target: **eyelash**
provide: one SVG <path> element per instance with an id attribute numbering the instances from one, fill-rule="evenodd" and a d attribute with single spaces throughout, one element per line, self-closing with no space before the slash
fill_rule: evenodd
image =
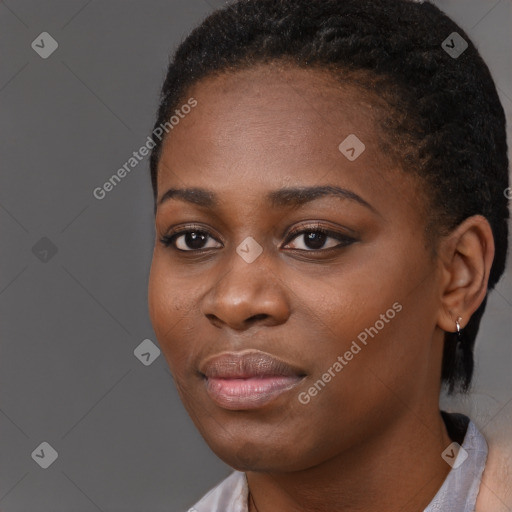
<path id="1" fill-rule="evenodd" d="M 347 246 L 356 241 L 355 238 L 330 230 L 318 224 L 314 224 L 305 226 L 303 225 L 293 230 L 289 234 L 286 240 L 285 246 L 299 235 L 310 233 L 321 233 L 329 238 L 338 239 L 341 243 L 335 246 L 324 249 L 291 249 L 297 251 L 315 253 L 331 251 L 337 249 Z M 190 233 L 196 233 L 202 235 L 206 235 L 210 238 L 213 238 L 209 232 L 200 226 L 195 225 L 191 225 L 183 229 L 164 236 L 160 238 L 160 242 L 166 247 L 171 248 L 176 251 L 183 253 L 204 253 L 216 248 L 196 249 L 192 249 L 188 250 L 178 249 L 174 244 L 178 237 Z"/>

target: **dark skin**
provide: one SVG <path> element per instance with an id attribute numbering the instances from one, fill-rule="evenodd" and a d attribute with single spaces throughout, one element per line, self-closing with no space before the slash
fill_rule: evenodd
<path id="1" fill-rule="evenodd" d="M 157 205 L 156 238 L 149 287 L 149 306 L 152 323 L 184 404 L 211 449 L 230 466 L 245 472 L 258 512 L 351 511 L 422 512 L 440 488 L 450 469 L 440 454 L 451 442 L 439 412 L 440 377 L 444 331 L 454 332 L 458 316 L 462 329 L 485 296 L 494 250 L 491 228 L 483 216 L 470 217 L 447 236 L 440 237 L 435 249 L 427 243 L 424 233 L 428 203 L 420 178 L 404 171 L 378 150 L 378 117 L 383 112 L 376 99 L 352 86 L 340 84 L 322 71 L 263 66 L 203 79 L 187 92 L 199 105 L 176 126 L 165 141 L 159 166 L 157 204 L 169 188 L 201 187 L 217 194 L 218 205 L 203 206 L 174 197 Z M 263 350 L 305 371 L 303 381 L 258 410 L 228 410 L 211 401 L 197 366 L 207 357 L 226 351 Z M 348 350 L 358 334 L 374 324 L 397 301 L 404 307 L 308 404 L 299 403 L 298 394 L 306 391 Z M 324 195 L 299 206 L 273 206 L 265 195 L 279 188 L 332 185 L 351 191 L 366 202 Z M 172 229 L 190 226 L 209 232 L 201 246 L 182 235 L 175 242 L 182 251 L 159 242 Z M 341 155 L 337 145 L 352 133 L 367 147 L 353 163 Z M 264 250 L 256 260 L 248 264 L 235 250 L 250 235 Z M 323 245 L 309 245 L 307 237 L 319 224 L 342 238 L 327 236 Z M 288 235 L 297 226 L 302 233 Z"/>

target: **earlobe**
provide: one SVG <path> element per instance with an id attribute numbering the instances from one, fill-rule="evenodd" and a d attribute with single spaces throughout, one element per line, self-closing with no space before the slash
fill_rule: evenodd
<path id="1" fill-rule="evenodd" d="M 494 256 L 494 240 L 490 225 L 486 218 L 480 215 L 475 215 L 464 220 L 442 243 L 440 249 L 444 278 L 440 290 L 441 305 L 438 318 L 438 326 L 446 332 L 457 332 L 457 320 L 461 330 L 465 327 L 472 315 L 480 305 L 486 296 L 489 276 Z"/>

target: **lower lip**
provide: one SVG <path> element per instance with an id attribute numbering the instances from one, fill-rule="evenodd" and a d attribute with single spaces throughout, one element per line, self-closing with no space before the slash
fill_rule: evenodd
<path id="1" fill-rule="evenodd" d="M 233 410 L 243 410 L 256 409 L 266 404 L 297 385 L 303 379 L 298 376 L 267 376 L 269 377 L 238 379 L 206 378 L 206 390 L 211 399 L 223 408 Z"/>

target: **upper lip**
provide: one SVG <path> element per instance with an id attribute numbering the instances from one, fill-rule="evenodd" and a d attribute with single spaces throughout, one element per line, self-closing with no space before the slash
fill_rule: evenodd
<path id="1" fill-rule="evenodd" d="M 226 352 L 214 355 L 208 358 L 202 362 L 199 369 L 202 374 L 209 378 L 222 378 L 229 379 L 274 376 L 304 376 L 305 372 L 294 366 L 265 352 L 252 350 L 254 351 L 234 352 Z"/>

